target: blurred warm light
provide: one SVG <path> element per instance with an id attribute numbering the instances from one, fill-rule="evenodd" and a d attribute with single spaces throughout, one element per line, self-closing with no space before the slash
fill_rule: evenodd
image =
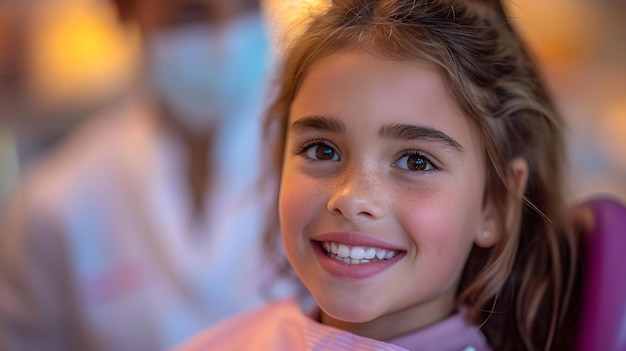
<path id="1" fill-rule="evenodd" d="M 118 89 L 128 81 L 132 68 L 132 42 L 123 31 L 110 4 L 102 1 L 69 0 L 45 1 L 37 5 L 33 21 L 33 41 L 31 50 L 32 88 L 37 100 L 49 103 L 73 103 L 77 100 L 96 98 Z"/>
<path id="2" fill-rule="evenodd" d="M 288 44 L 293 38 L 298 36 L 306 27 L 308 18 L 317 13 L 324 10 L 330 4 L 330 0 L 265 0 L 264 3 L 265 10 L 268 15 L 272 31 L 277 38 L 279 53 L 283 50 L 284 46 Z"/>
<path id="3" fill-rule="evenodd" d="M 604 149 L 607 156 L 611 158 L 612 163 L 618 166 L 622 169 L 626 169 L 626 100 L 622 99 L 616 99 L 606 104 L 608 105 L 604 114 L 604 118 L 600 120 L 600 133 L 603 137 L 600 141 Z"/>
<path id="4" fill-rule="evenodd" d="M 594 40 L 594 24 L 596 20 L 593 16 L 594 12 L 591 3 L 582 1 L 562 0 L 526 0 L 519 2 L 509 0 L 507 4 L 507 10 L 515 25 L 519 28 L 539 59 L 549 70 L 565 70 L 570 69 L 580 62 L 585 59 Z"/>

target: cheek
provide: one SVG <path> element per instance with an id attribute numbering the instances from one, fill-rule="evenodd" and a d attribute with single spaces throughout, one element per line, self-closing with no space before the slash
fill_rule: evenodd
<path id="1" fill-rule="evenodd" d="M 428 245 L 439 250 L 450 250 L 457 246 L 457 243 L 464 243 L 473 241 L 475 231 L 478 225 L 477 216 L 460 216 L 454 212 L 458 209 L 448 206 L 427 206 L 417 211 L 403 214 L 404 219 L 402 221 L 404 229 L 417 245 L 418 249 L 423 246 Z"/>
<path id="2" fill-rule="evenodd" d="M 415 289 L 425 289 L 426 293 L 436 296 L 455 289 L 459 281 L 474 241 L 473 230 L 475 219 L 461 220 L 454 214 L 457 208 L 435 204 L 431 204 L 413 214 L 406 214 L 402 221 L 403 229 L 408 235 L 412 243 L 411 247 L 414 251 L 409 254 L 412 259 L 411 265 L 416 273 L 416 280 L 418 284 Z M 420 287 L 419 282 L 430 282 L 429 287 Z"/>
<path id="3" fill-rule="evenodd" d="M 322 194 L 311 180 L 303 177 L 298 177 L 297 173 L 289 172 L 285 172 L 282 179 L 279 197 L 279 213 L 281 230 L 286 241 L 302 232 L 305 227 L 319 210 L 321 205 L 320 199 Z"/>
<path id="4" fill-rule="evenodd" d="M 396 209 L 402 227 L 412 241 L 417 252 L 417 257 L 432 260 L 442 259 L 452 263 L 458 257 L 461 261 L 466 257 L 472 246 L 477 233 L 481 232 L 482 222 L 482 201 L 478 191 L 473 191 L 469 189 L 464 189 L 466 195 L 468 191 L 472 196 L 467 197 L 459 194 L 460 188 L 452 192 L 423 192 L 418 196 L 406 195 Z"/>

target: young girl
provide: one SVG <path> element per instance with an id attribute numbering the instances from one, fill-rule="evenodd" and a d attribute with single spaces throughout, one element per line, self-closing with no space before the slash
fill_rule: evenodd
<path id="1" fill-rule="evenodd" d="M 294 302 L 276 303 L 254 313 L 237 318 L 189 342 L 183 349 L 238 349 L 541 350 L 565 350 L 571 348 L 579 287 L 576 239 L 568 218 L 562 191 L 563 141 L 560 121 L 533 64 L 497 1 L 409 0 L 335 0 L 292 45 L 286 57 L 280 94 L 270 113 L 269 129 L 279 130 L 278 168 L 280 172 L 279 212 L 282 240 L 290 264 L 319 307 L 304 315 Z"/>

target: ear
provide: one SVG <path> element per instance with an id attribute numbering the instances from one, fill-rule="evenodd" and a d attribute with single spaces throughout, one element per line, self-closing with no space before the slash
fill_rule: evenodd
<path id="1" fill-rule="evenodd" d="M 489 196 L 486 200 L 483 211 L 483 230 L 476 234 L 475 242 L 478 247 L 488 248 L 494 246 L 503 237 L 502 229 L 509 231 L 513 229 L 519 220 L 519 215 L 523 202 L 523 198 L 528 178 L 528 165 L 525 159 L 519 157 L 512 160 L 509 166 L 508 173 L 510 181 L 504 209 L 499 210 L 492 197 Z M 500 215 L 505 217 L 504 228 L 500 228 L 499 223 Z"/>

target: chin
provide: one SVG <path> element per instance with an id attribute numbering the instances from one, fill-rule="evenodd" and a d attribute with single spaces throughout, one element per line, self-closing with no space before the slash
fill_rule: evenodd
<path id="1" fill-rule="evenodd" d="M 323 312 L 329 316 L 337 320 L 349 323 L 363 323 L 371 321 L 381 316 L 381 314 L 376 307 L 367 302 L 361 303 L 355 299 L 351 299 L 348 297 L 343 297 L 345 298 L 335 299 L 331 298 L 330 301 L 318 301 L 318 305 Z"/>

